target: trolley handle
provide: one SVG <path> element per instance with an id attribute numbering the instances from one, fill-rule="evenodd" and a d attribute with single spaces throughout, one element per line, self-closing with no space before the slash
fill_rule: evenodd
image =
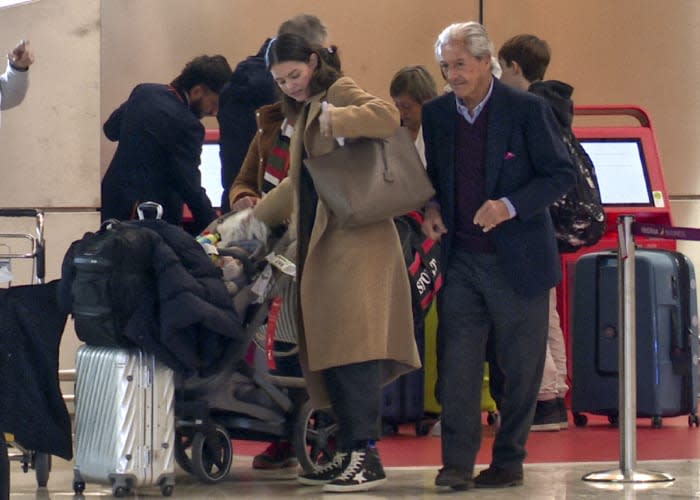
<path id="1" fill-rule="evenodd" d="M 12 208 L 6 209 L 0 208 L 0 217 L 35 217 L 41 212 L 36 209 L 20 209 Z"/>

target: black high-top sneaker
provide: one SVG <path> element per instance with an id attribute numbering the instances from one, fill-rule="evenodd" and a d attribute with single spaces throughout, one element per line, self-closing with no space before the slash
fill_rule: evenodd
<path id="1" fill-rule="evenodd" d="M 348 453 L 342 452 L 336 452 L 332 460 L 320 468 L 310 473 L 302 474 L 298 475 L 297 480 L 300 483 L 306 485 L 323 485 L 338 477 L 346 467 L 350 459 Z"/>
<path id="2" fill-rule="evenodd" d="M 323 492 L 347 492 L 364 491 L 369 490 L 386 482 L 386 476 L 378 454 L 376 448 L 365 448 L 367 449 L 353 450 L 351 453 L 349 462 L 340 475 L 328 483 L 323 488 Z"/>

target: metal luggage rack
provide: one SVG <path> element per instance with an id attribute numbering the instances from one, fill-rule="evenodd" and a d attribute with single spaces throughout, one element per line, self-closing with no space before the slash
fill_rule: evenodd
<path id="1" fill-rule="evenodd" d="M 35 222 L 34 234 L 30 233 L 0 233 L 0 250 L 5 249 L 6 251 L 0 251 L 0 276 L 5 272 L 7 286 L 12 286 L 12 260 L 17 259 L 32 259 L 31 284 L 40 284 L 44 282 L 45 274 L 44 218 L 44 212 L 39 209 L 11 208 L 0 208 L 0 218 L 33 218 Z M 3 433 L 0 428 L 0 437 L 16 451 L 8 453 L 8 459 L 21 462 L 23 471 L 27 473 L 30 468 L 35 470 L 38 487 L 46 487 L 51 469 L 51 458 L 49 454 L 26 449 L 20 444 L 15 442 L 12 434 Z M 11 246 L 3 242 L 10 240 L 27 240 L 29 244 L 29 252 L 13 252 Z"/>
<path id="2" fill-rule="evenodd" d="M 5 243 L 0 243 L 0 249 L 5 248 L 7 252 L 0 252 L 0 270 L 5 269 L 11 276 L 11 263 L 13 259 L 32 259 L 32 282 L 36 284 L 43 283 L 45 276 L 45 257 L 44 234 L 44 214 L 42 210 L 38 209 L 6 208 L 0 208 L 0 218 L 4 217 L 13 218 L 35 218 L 35 230 L 34 234 L 28 233 L 0 233 L 0 241 L 12 239 L 24 239 L 29 241 L 30 245 L 30 251 L 23 253 L 12 252 L 11 247 Z M 11 285 L 11 279 L 7 282 Z"/>

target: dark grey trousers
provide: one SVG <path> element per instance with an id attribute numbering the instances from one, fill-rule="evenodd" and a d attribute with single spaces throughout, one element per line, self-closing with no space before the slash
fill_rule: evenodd
<path id="1" fill-rule="evenodd" d="M 321 372 L 331 401 L 333 411 L 338 419 L 339 427 L 339 432 L 337 436 L 339 450 L 352 450 L 354 441 L 378 440 L 380 436 L 381 386 L 381 360 L 358 363 L 329 368 Z"/>
<path id="2" fill-rule="evenodd" d="M 445 284 L 438 301 L 439 324 L 437 337 L 438 397 L 442 407 L 441 421 L 443 465 L 472 469 L 481 442 L 481 415 L 480 404 L 484 361 L 488 360 L 492 369 L 497 372 L 497 385 L 493 391 L 501 418 L 501 424 L 494 441 L 492 464 L 507 469 L 520 469 L 526 455 L 525 445 L 534 414 L 545 358 L 548 316 L 548 289 L 535 296 L 526 297 L 515 292 L 509 283 L 497 256 L 455 251 L 448 264 Z"/>

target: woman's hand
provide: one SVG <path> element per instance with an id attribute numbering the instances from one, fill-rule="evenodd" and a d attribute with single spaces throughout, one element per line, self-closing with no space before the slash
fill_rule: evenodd
<path id="1" fill-rule="evenodd" d="M 333 137 L 332 124 L 331 116 L 332 110 L 336 108 L 331 104 L 324 100 L 321 104 L 321 112 L 319 116 L 319 122 L 321 135 L 327 137 Z"/>
<path id="2" fill-rule="evenodd" d="M 245 196 L 238 199 L 231 207 L 231 211 L 236 212 L 240 211 L 247 208 L 250 208 L 256 205 L 259 199 L 257 197 L 249 196 Z"/>

